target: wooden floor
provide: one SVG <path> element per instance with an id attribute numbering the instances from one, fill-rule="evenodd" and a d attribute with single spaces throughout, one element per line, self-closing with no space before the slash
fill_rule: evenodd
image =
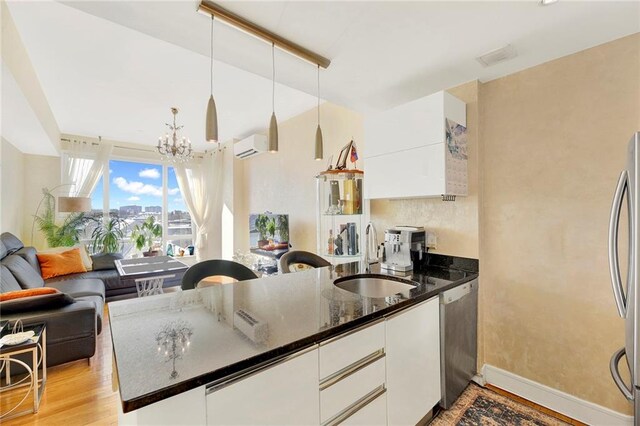
<path id="1" fill-rule="evenodd" d="M 111 339 L 106 305 L 102 331 L 99 336 L 95 355 L 91 360 L 91 366 L 84 360 L 49 368 L 45 391 L 37 414 L 28 414 L 9 420 L 0 420 L 2 426 L 27 425 L 62 425 L 66 426 L 85 425 L 117 425 L 117 418 L 119 399 L 118 393 L 113 391 L 111 379 L 112 363 Z M 12 397 L 12 393 L 21 391 L 16 390 L 0 396 L 0 405 L 4 413 L 15 403 Z M 27 408 L 33 403 L 30 395 L 25 403 Z"/>
<path id="2" fill-rule="evenodd" d="M 117 392 L 112 390 L 111 374 L 112 370 L 112 349 L 107 308 L 106 305 L 103 320 L 103 331 L 98 337 L 96 355 L 92 358 L 90 366 L 85 360 L 50 368 L 48 372 L 48 379 L 39 412 L 0 422 L 4 426 L 33 425 L 62 425 L 66 426 L 85 425 L 117 425 L 119 397 Z M 583 424 L 546 408 L 487 384 L 488 388 L 511 399 L 564 421 L 572 425 L 583 425 Z M 17 395 L 7 394 L 0 396 L 0 404 L 3 413 L 13 404 Z M 30 396 L 22 406 L 28 408 L 32 402 Z"/>

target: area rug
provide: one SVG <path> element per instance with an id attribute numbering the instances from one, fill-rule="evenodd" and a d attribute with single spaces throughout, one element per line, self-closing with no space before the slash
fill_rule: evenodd
<path id="1" fill-rule="evenodd" d="M 512 425 L 525 426 L 563 426 L 568 424 L 548 415 L 477 385 L 471 384 L 449 410 L 440 412 L 430 425 L 435 426 L 469 426 L 473 425 L 492 426 Z"/>

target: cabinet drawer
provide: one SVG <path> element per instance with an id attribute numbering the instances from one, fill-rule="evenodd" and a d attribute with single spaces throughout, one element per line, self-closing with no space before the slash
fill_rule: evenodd
<path id="1" fill-rule="evenodd" d="M 319 375 L 321 380 L 385 347 L 385 331 L 384 322 L 380 322 L 376 324 L 353 332 L 353 333 L 320 346 L 319 353 Z"/>
<path id="2" fill-rule="evenodd" d="M 385 383 L 385 359 L 382 357 L 376 361 L 325 389 L 320 391 L 320 401 L 321 423 L 326 422 L 336 415 L 341 412 L 372 391 Z"/>
<path id="3" fill-rule="evenodd" d="M 317 424 L 319 418 L 318 383 L 317 365 L 318 355 L 316 348 L 309 351 L 298 354 L 287 360 L 250 374 L 214 391 L 209 390 L 206 397 L 207 425 L 212 426 L 247 425 L 306 425 Z"/>
<path id="4" fill-rule="evenodd" d="M 382 426 L 387 424 L 387 416 L 386 412 L 387 408 L 386 399 L 386 393 L 384 393 L 349 417 L 343 422 L 340 424 L 347 426 Z"/>

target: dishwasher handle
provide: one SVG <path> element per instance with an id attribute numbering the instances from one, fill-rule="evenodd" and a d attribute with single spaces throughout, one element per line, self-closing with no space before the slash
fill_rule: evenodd
<path id="1" fill-rule="evenodd" d="M 457 301 L 469 294 L 473 291 L 477 290 L 478 282 L 479 280 L 475 279 L 469 282 L 468 282 L 446 291 L 440 294 L 440 304 L 445 305 L 456 302 Z"/>

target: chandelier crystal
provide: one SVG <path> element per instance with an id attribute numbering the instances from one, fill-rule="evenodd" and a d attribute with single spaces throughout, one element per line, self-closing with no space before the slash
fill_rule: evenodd
<path id="1" fill-rule="evenodd" d="M 193 156 L 191 141 L 186 137 L 179 138 L 178 132 L 185 126 L 177 126 L 176 121 L 176 117 L 179 111 L 177 108 L 173 107 L 171 111 L 173 115 L 173 125 L 166 123 L 166 125 L 170 130 L 170 134 L 168 133 L 158 139 L 157 151 L 167 160 L 173 162 L 185 162 L 191 160 Z"/>

